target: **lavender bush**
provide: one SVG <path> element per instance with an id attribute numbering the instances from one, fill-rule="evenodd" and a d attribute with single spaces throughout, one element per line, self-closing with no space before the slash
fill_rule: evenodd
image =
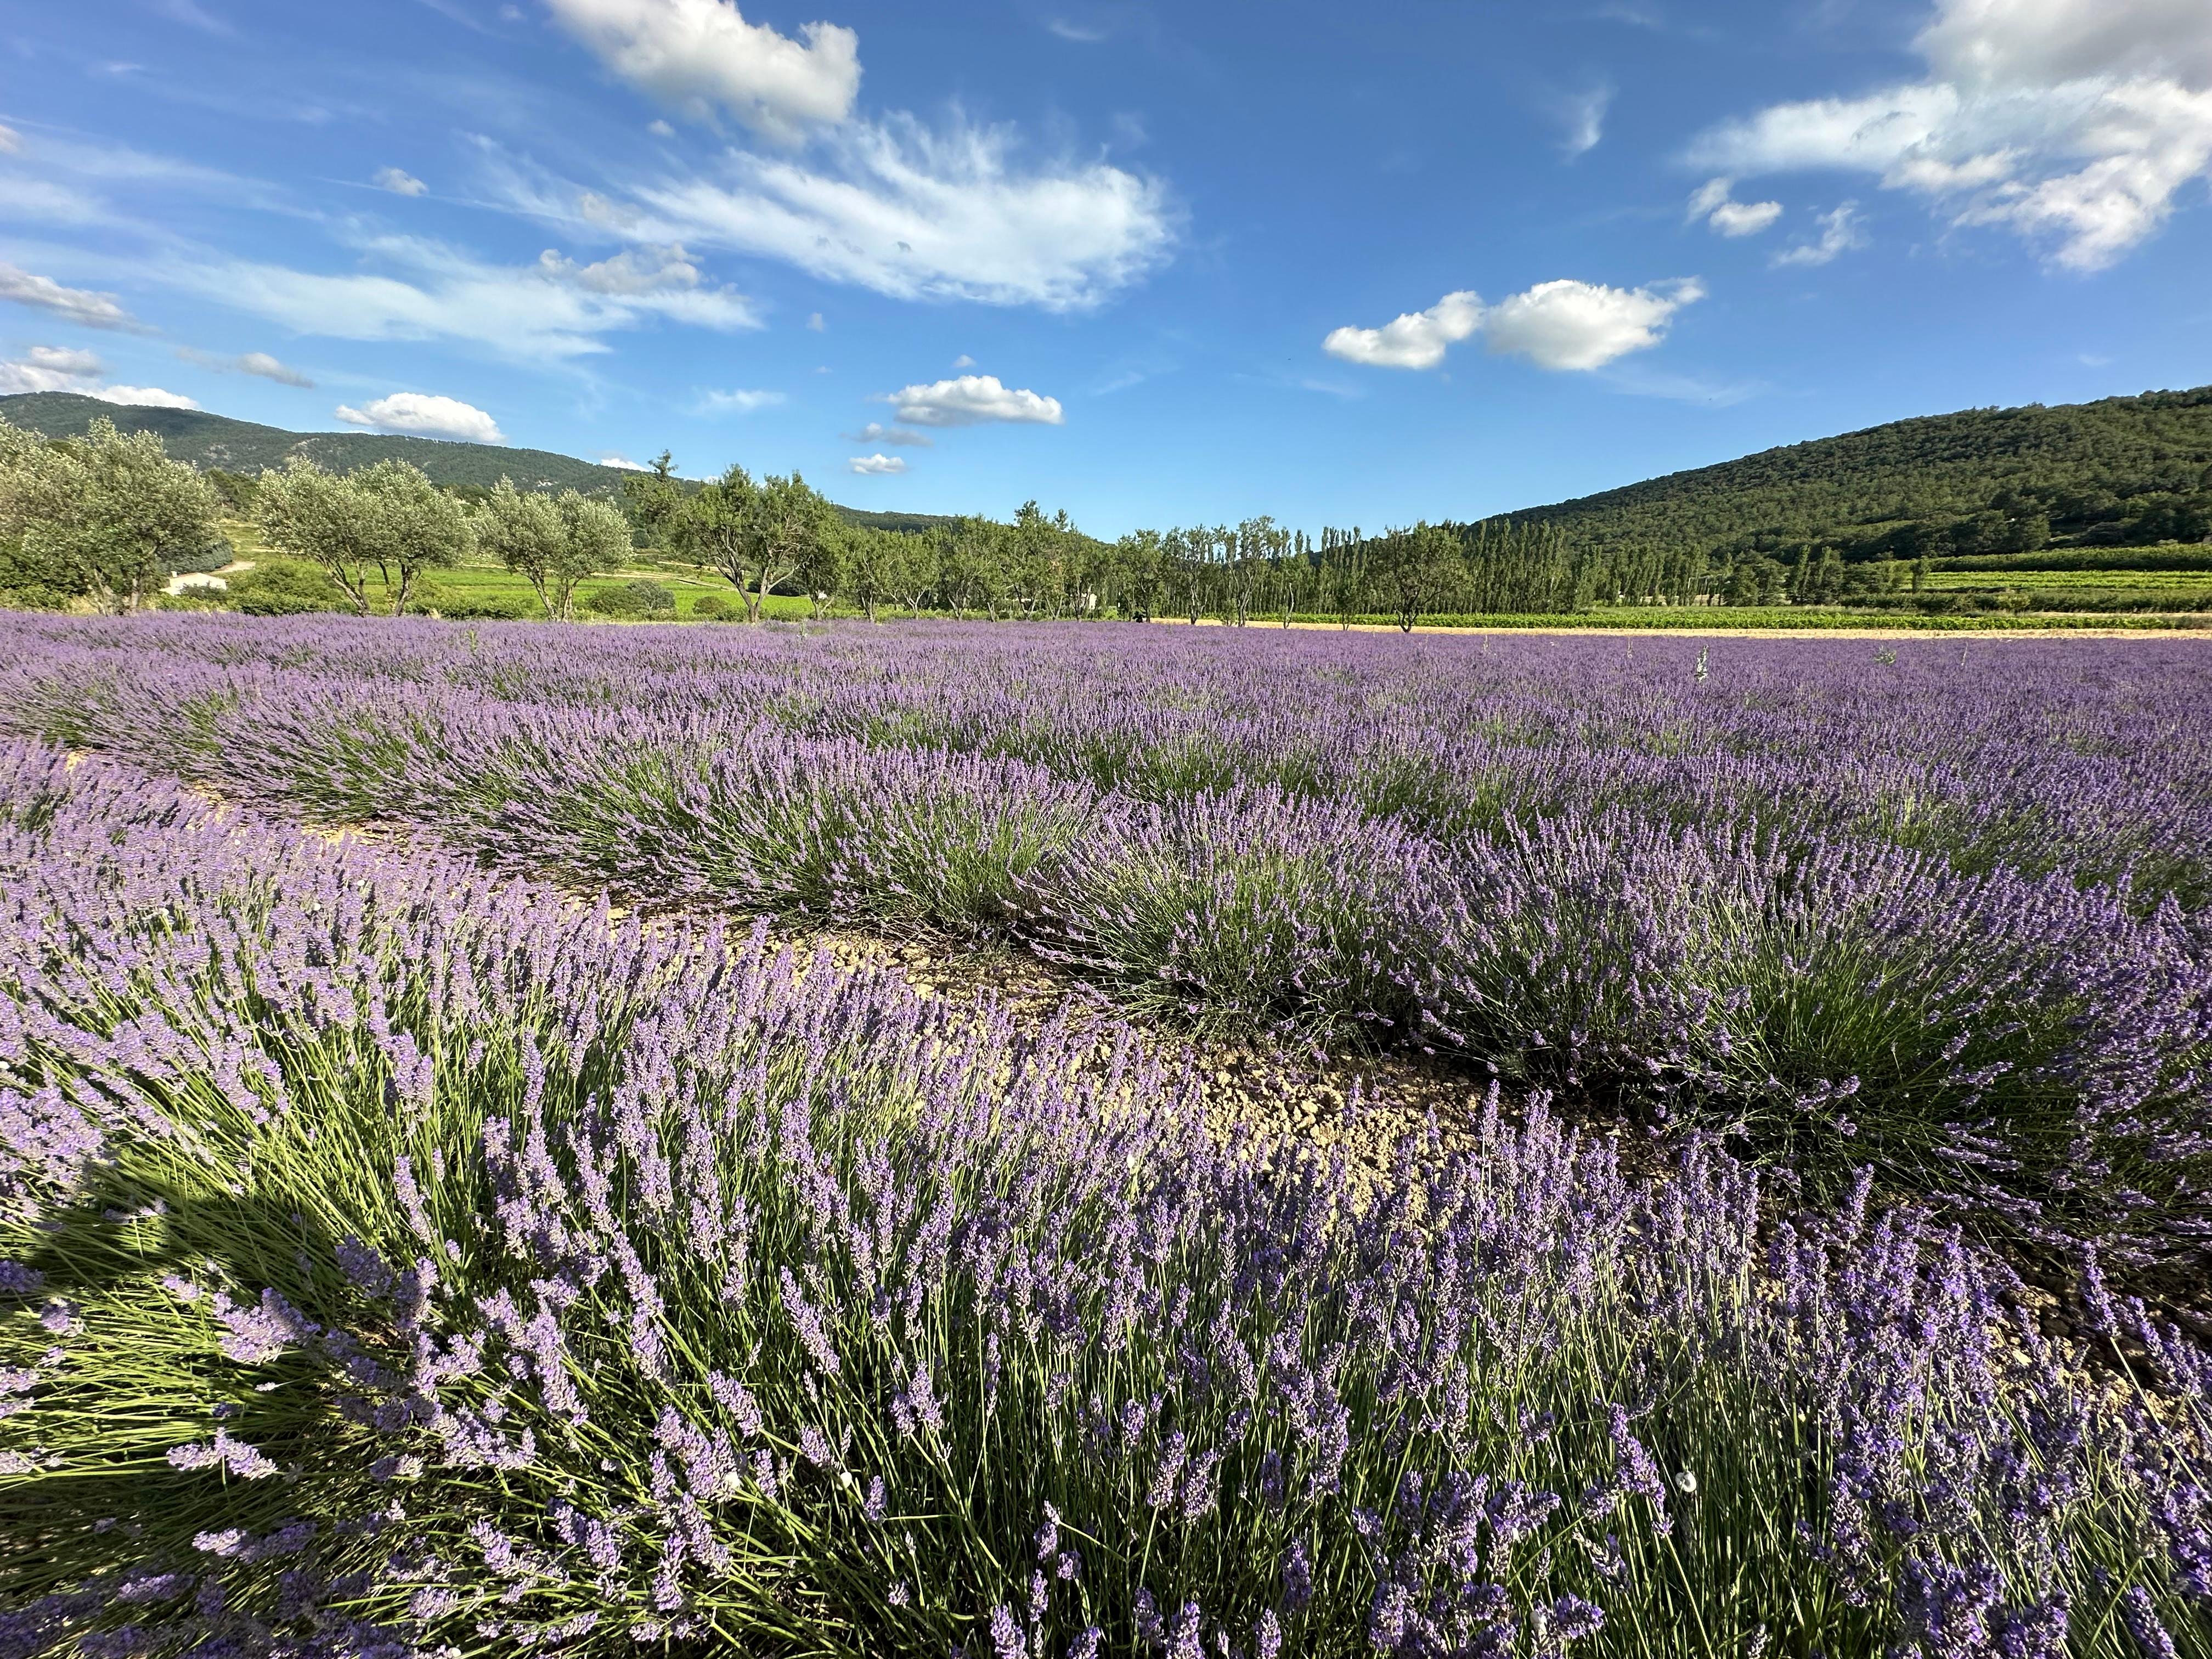
<path id="1" fill-rule="evenodd" d="M 902 989 L 708 927 L 655 929 L 453 861 L 314 837 L 99 762 L 19 744 L 0 757 L 0 1653 L 383 1655 L 639 1650 L 1013 1656 L 1539 1653 L 2122 1654 L 2212 1651 L 2206 1356 L 2135 1312 L 2097 1304 L 2134 1365 L 2087 1372 L 2039 1336 L 2002 1268 L 1924 1218 L 1871 1211 L 1863 1182 L 1836 1212 L 1778 1220 L 1759 1173 L 1692 1137 L 1668 1179 L 1646 1186 L 1534 1098 L 1516 1121 L 1492 1106 L 1471 1146 L 1416 1134 L 1375 1182 L 1290 1146 L 1216 1139 L 1133 1034 L 944 1016 Z"/>
<path id="2" fill-rule="evenodd" d="M 2193 643 L 1862 644 L 1237 636 L 1158 629 L 580 634 L 188 617 L 103 623 L 9 617 L 0 717 L 21 734 L 117 753 L 245 802 L 428 830 L 507 871 L 563 876 L 647 901 L 813 915 L 865 926 L 999 936 L 1029 945 L 1143 1011 L 1304 1036 L 1447 1049 L 1501 1076 L 1666 1121 L 1717 1128 L 1832 1197 L 1862 1169 L 2012 1245 L 2065 1255 L 2087 1241 L 2129 1273 L 2212 1272 L 2212 1145 L 2206 1131 L 2212 742 L 2205 657 Z"/>

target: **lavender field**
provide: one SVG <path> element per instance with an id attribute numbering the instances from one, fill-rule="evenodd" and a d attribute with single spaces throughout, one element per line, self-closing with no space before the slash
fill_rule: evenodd
<path id="1" fill-rule="evenodd" d="M 385 621 L 4 617 L 0 641 L 0 1654 L 1214 1655 L 2212 1655 L 2212 652 L 2191 643 L 1422 639 L 1141 627 L 595 630 Z M 1465 1079 L 1468 1112 L 1407 1133 L 1378 1169 L 1320 1152 L 1289 1128 L 1222 1134 L 1175 1042 L 1193 1030 L 1315 1054 L 1417 1054 Z M 1085 994 L 1057 1018 L 952 1005 L 780 942 L 811 924 L 1032 952 Z"/>

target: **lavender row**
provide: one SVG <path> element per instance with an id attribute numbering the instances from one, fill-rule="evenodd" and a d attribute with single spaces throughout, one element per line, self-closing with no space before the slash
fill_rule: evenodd
<path id="1" fill-rule="evenodd" d="M 2088 1240 L 2127 1267 L 2203 1272 L 2212 1231 L 2212 956 L 2205 917 L 2144 872 L 2176 870 L 2205 810 L 2204 731 L 2175 723 L 2203 703 L 2204 670 L 2171 647 L 1993 658 L 1994 701 L 1954 684 L 1954 665 L 1812 658 L 1790 683 L 1779 659 L 1669 659 L 1679 684 L 1613 662 L 1617 641 L 1528 653 L 1510 673 L 1473 642 L 1389 657 L 1365 640 L 1271 641 L 1272 665 L 1246 641 L 1138 635 L 1131 659 L 1105 659 L 1079 634 L 849 634 L 691 647 L 703 632 L 635 634 L 638 668 L 586 637 L 556 658 L 537 632 L 302 625 L 266 635 L 196 618 L 107 631 L 37 623 L 1 705 L 18 724 L 165 768 L 230 795 L 338 820 L 418 824 L 517 873 L 562 873 L 640 898 L 1015 937 L 1147 1012 L 1451 1050 L 1508 1079 L 1721 1127 L 1831 1197 L 1863 1166 L 1985 1230 L 2063 1255 Z M 1912 704 L 1936 703 L 1988 772 L 1907 770 L 1896 725 Z M 1474 763 L 1444 730 L 1449 712 L 1516 730 L 1525 764 Z M 1381 711 L 1371 731 L 1342 708 L 1299 747 L 1287 733 L 1340 695 Z M 1834 704 L 1830 740 L 1860 750 L 1816 766 L 1818 710 Z M 2009 823 L 2044 856 L 1996 858 L 1990 838 Z M 1118 783 L 1072 757 L 1123 747 Z M 1914 828 L 1972 819 L 1974 847 Z M 1116 689 L 1085 709 L 1085 675 Z M 1673 730 L 1690 760 L 1652 755 Z M 2090 850 L 2061 858 L 2071 823 Z"/>
<path id="2" fill-rule="evenodd" d="M 2020 1286 L 1951 1233 L 1866 1206 L 1761 1229 L 1761 1177 L 1698 1139 L 1667 1182 L 1647 1188 L 1535 1103 L 1519 1127 L 1491 1115 L 1469 1151 L 1415 1136 L 1377 1183 L 1280 1149 L 1211 1139 L 1185 1080 L 1158 1071 L 1127 1032 L 1017 1034 L 988 1011 L 949 1022 L 898 988 L 711 928 L 645 928 L 454 862 L 316 839 L 95 761 L 9 746 L 0 770 L 0 1653 L 405 1656 L 474 1651 L 1234 1656 L 1486 1653 L 2204 1654 L 2212 1626 L 2211 1361 L 2100 1295 L 2096 1320 L 2137 1356 L 2136 1373 L 2083 1374 L 2019 1311 Z"/>
<path id="3" fill-rule="evenodd" d="M 2094 641 L 1980 643 L 1502 639 L 1416 641 L 1167 628 L 834 629 L 828 636 L 701 629 L 545 630 L 178 617 L 97 623 L 19 616 L 0 619 L 14 672 L 0 679 L 0 707 L 37 708 L 59 739 L 109 691 L 155 679 L 178 700 L 305 685 L 358 687 L 379 701 L 447 690 L 495 702 L 618 711 L 642 743 L 769 726 L 805 736 L 1022 759 L 1132 799 L 1161 802 L 1237 785 L 1265 784 L 1410 820 L 1440 838 L 1560 810 L 1622 805 L 1678 822 L 1756 821 L 1803 837 L 1858 832 L 1942 854 L 1965 869 L 2004 865 L 2176 894 L 2192 907 L 2212 896 L 2212 726 L 2207 657 L 2195 643 Z"/>

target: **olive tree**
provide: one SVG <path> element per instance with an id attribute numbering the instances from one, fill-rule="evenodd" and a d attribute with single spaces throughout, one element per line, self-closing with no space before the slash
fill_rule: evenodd
<path id="1" fill-rule="evenodd" d="M 623 513 L 606 501 L 566 489 L 557 496 L 520 491 L 504 477 L 474 515 L 474 530 L 479 548 L 529 580 L 549 619 L 568 620 L 573 615 L 574 589 L 584 577 L 624 562 L 631 549 L 630 530 Z"/>
<path id="2" fill-rule="evenodd" d="M 415 583 L 424 570 L 457 564 L 473 549 L 473 535 L 465 508 L 457 498 L 439 489 L 418 467 L 398 459 L 386 459 L 353 475 L 349 482 L 362 501 L 372 528 L 368 551 L 392 596 L 392 614 L 404 613 Z"/>
<path id="3" fill-rule="evenodd" d="M 222 541 L 217 494 L 196 468 L 167 458 L 160 435 L 150 432 L 124 434 L 102 417 L 81 438 L 49 445 L 10 427 L 0 439 L 0 534 L 20 539 L 27 555 L 73 572 L 104 611 L 119 613 L 136 610 L 160 589 L 168 573 Z"/>
<path id="4" fill-rule="evenodd" d="M 737 588 L 745 605 L 748 623 L 758 623 L 771 589 L 813 566 L 835 544 L 839 531 L 833 507 L 795 471 L 787 477 L 770 476 L 756 482 L 741 465 L 732 465 L 720 477 L 708 482 L 671 510 L 668 520 L 671 540 L 718 570 Z"/>
<path id="5" fill-rule="evenodd" d="M 351 479 L 327 471 L 311 459 L 295 454 L 283 470 L 264 472 L 256 496 L 252 520 L 264 544 L 273 551 L 311 562 L 326 570 L 360 615 L 369 614 L 368 580 L 374 565 L 375 532 Z"/>
<path id="6" fill-rule="evenodd" d="M 473 540 L 466 513 L 457 499 L 438 489 L 418 467 L 390 459 L 350 475 L 333 475 L 304 457 L 295 456 L 284 470 L 264 474 L 255 503 L 255 523 L 271 550 L 316 562 L 329 573 L 362 616 L 371 613 L 370 574 L 373 569 L 396 615 L 404 612 L 418 577 L 427 569 L 456 563 L 471 550 Z"/>

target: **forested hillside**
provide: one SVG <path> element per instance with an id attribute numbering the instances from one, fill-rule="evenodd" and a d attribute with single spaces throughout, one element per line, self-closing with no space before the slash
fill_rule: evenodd
<path id="1" fill-rule="evenodd" d="M 118 404 L 71 393 L 43 392 L 0 397 L 0 418 L 50 438 L 81 437 L 98 417 L 109 419 L 123 432 L 156 432 L 171 457 L 209 469 L 249 475 L 283 465 L 296 453 L 334 472 L 349 473 L 390 458 L 411 462 L 438 484 L 470 491 L 491 489 L 504 476 L 525 490 L 574 489 L 585 494 L 618 496 L 626 471 L 537 449 L 362 432 L 303 434 L 202 411 Z M 927 514 L 874 513 L 842 507 L 836 509 L 848 521 L 877 529 L 917 531 L 950 521 Z"/>
<path id="2" fill-rule="evenodd" d="M 2212 531 L 2212 386 L 2067 405 L 1976 410 L 1905 421 L 1778 449 L 1511 515 L 1518 522 L 1558 526 L 1572 548 L 1668 561 L 1699 554 L 1723 566 L 1748 554 L 1784 555 L 1832 549 L 1846 561 L 2029 553 L 2045 547 L 2103 548 L 2203 541 Z"/>

